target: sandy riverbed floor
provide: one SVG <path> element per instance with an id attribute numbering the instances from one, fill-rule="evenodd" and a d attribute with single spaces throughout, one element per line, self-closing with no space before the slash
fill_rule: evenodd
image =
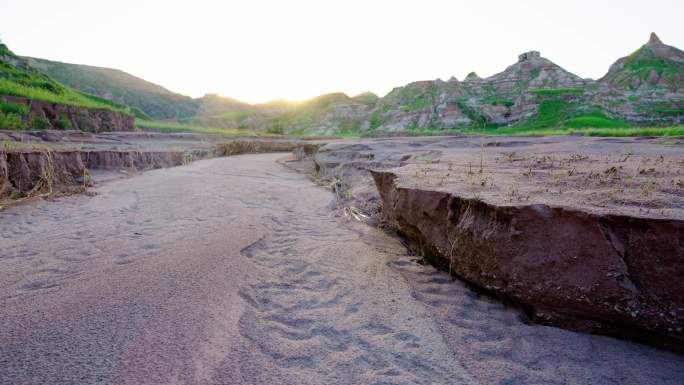
<path id="1" fill-rule="evenodd" d="M 428 384 L 681 384 L 684 380 L 684 357 L 634 343 L 523 323 L 519 312 L 482 296 L 410 256 L 397 239 L 374 228 L 339 216 L 331 209 L 332 193 L 276 162 L 284 153 L 211 159 L 107 182 L 96 188 L 94 197 L 79 195 L 32 202 L 0 211 L 0 383 L 5 384 Z"/>

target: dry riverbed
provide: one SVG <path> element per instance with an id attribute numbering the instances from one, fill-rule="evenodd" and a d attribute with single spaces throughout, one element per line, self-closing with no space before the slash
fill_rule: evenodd
<path id="1" fill-rule="evenodd" d="M 287 154 L 244 155 L 204 160 L 96 184 L 93 197 L 80 194 L 49 200 L 34 200 L 0 211 L 0 384 L 118 384 L 173 383 L 196 384 L 580 384 L 681 384 L 684 380 L 684 356 L 632 342 L 531 324 L 519 310 L 472 289 L 410 255 L 398 238 L 343 214 L 350 205 L 369 215 L 380 201 L 366 166 L 385 168 L 405 163 L 439 164 L 450 151 L 476 154 L 484 148 L 477 141 L 427 138 L 331 143 L 315 157 L 319 177 L 332 181 L 335 193 L 312 183 L 306 175 L 291 170 L 306 164 L 293 162 L 287 168 L 277 161 Z M 512 150 L 493 144 L 487 148 L 502 154 Z"/>

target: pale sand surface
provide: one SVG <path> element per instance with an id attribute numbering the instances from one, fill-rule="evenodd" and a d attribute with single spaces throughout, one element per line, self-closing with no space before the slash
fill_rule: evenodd
<path id="1" fill-rule="evenodd" d="M 275 162 L 282 154 L 211 159 L 176 168 L 153 171 L 100 185 L 95 197 L 76 195 L 49 201 L 36 201 L 0 212 L 0 384 L 566 384 L 684 384 L 684 357 L 630 342 L 522 323 L 518 311 L 479 295 L 440 272 L 415 262 L 398 240 L 374 228 L 339 217 L 330 209 L 331 193 Z"/>

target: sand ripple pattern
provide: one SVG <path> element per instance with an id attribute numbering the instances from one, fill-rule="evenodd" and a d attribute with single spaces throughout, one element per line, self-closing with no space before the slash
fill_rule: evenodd
<path id="1" fill-rule="evenodd" d="M 453 281 L 448 275 L 429 266 L 422 266 L 415 257 L 404 256 L 388 263 L 398 269 L 412 288 L 412 297 L 428 307 L 436 322 L 440 324 L 440 332 L 464 365 L 467 371 L 477 379 L 477 383 L 517 385 L 536 384 L 608 384 L 615 385 L 634 384 L 684 384 L 684 357 L 639 344 L 607 337 L 573 332 L 557 328 L 528 324 L 522 312 L 512 306 L 508 306 L 498 299 L 481 294 L 459 281 Z"/>
<path id="2" fill-rule="evenodd" d="M 340 221 L 324 214 L 292 215 L 284 219 L 271 217 L 271 233 L 241 252 L 255 267 L 240 295 L 249 306 L 239 320 L 240 333 L 256 347 L 261 355 L 275 363 L 280 377 L 293 383 L 315 383 L 323 377 L 330 383 L 407 384 L 469 383 L 467 375 L 449 353 L 439 335 L 429 334 L 431 323 L 421 309 L 400 309 L 400 298 L 387 298 L 387 303 L 396 305 L 396 309 L 387 306 L 382 297 L 391 293 L 378 292 L 368 280 L 368 273 L 376 269 L 391 270 L 381 263 L 368 263 L 367 251 L 354 247 L 360 241 L 358 235 L 341 227 Z"/>

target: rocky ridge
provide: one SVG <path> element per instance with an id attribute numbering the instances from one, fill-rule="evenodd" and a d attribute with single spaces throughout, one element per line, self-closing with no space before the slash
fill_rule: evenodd
<path id="1" fill-rule="evenodd" d="M 579 117 L 597 117 L 615 124 L 678 124 L 684 121 L 684 56 L 680 50 L 663 44 L 654 33 L 649 42 L 632 55 L 615 63 L 606 76 L 599 80 L 583 79 L 567 71 L 534 51 L 521 54 L 517 62 L 502 72 L 484 79 L 472 72 L 461 82 L 456 79 L 417 82 L 397 88 L 380 101 L 373 112 L 375 119 L 371 125 L 377 130 L 391 132 L 411 129 L 480 127 L 491 126 L 526 125 L 537 127 L 562 127 L 570 121 Z"/>
<path id="2" fill-rule="evenodd" d="M 352 97 L 339 93 L 324 95 L 296 105 L 281 105 L 279 109 L 273 109 L 271 104 L 245 107 L 244 111 L 249 111 L 249 119 L 243 119 L 239 125 L 231 122 L 231 127 L 242 127 L 289 133 L 335 134 L 340 133 L 375 134 L 401 133 L 407 131 L 458 129 L 474 129 L 519 126 L 532 128 L 624 127 L 631 125 L 670 125 L 684 123 L 684 56 L 680 50 L 663 44 L 654 33 L 650 40 L 634 54 L 615 63 L 606 76 L 598 80 L 584 79 L 562 68 L 534 50 L 519 55 L 517 62 L 495 75 L 483 79 L 472 71 L 462 82 L 457 79 L 420 81 L 396 88 L 384 97 Z"/>

